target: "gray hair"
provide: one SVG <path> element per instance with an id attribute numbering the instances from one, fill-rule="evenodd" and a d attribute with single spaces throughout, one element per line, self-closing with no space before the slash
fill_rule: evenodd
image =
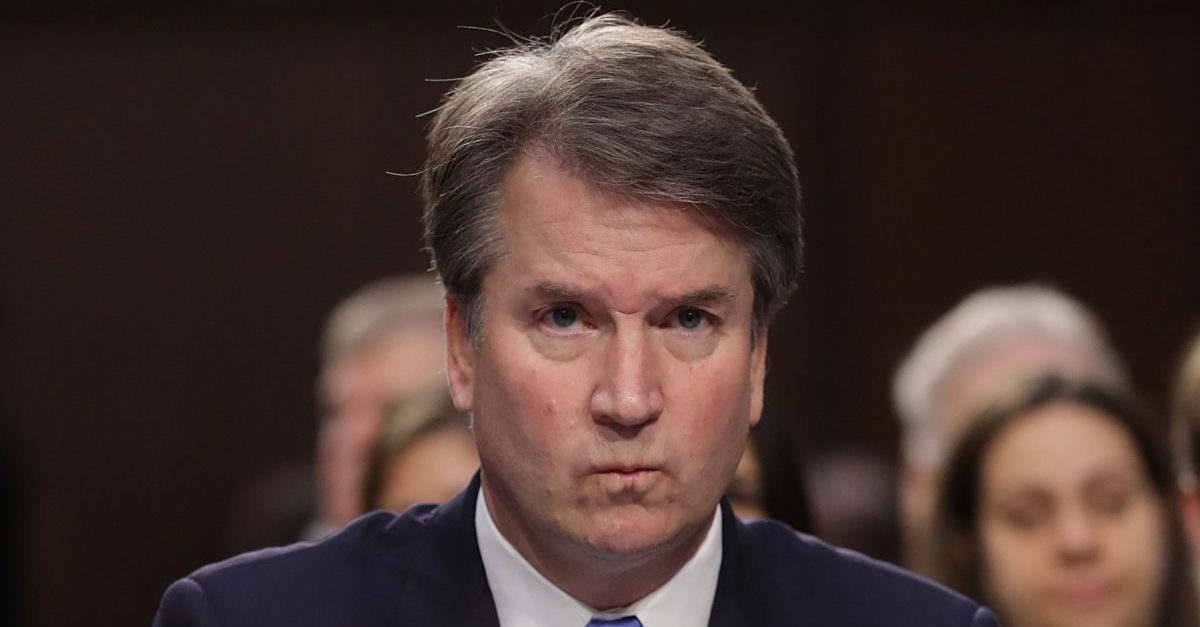
<path id="1" fill-rule="evenodd" d="M 326 368 L 340 357 L 354 353 L 383 339 L 402 327 L 418 323 L 440 323 L 444 307 L 444 292 L 430 275 L 403 275 L 376 280 L 355 291 L 336 306 L 327 320 L 321 342 L 322 360 Z"/>
<path id="2" fill-rule="evenodd" d="M 552 157 L 574 174 L 605 191 L 646 200 L 687 204 L 720 224 L 728 225 L 743 244 L 753 276 L 755 328 L 767 325 L 795 288 L 801 257 L 800 190 L 792 152 L 781 131 L 751 92 L 701 47 L 674 30 L 644 26 L 616 13 L 590 16 L 568 30 L 544 40 L 530 40 L 497 53 L 451 89 L 429 127 L 427 161 L 421 177 L 426 245 L 444 286 L 463 312 L 469 334 L 478 343 L 481 326 L 481 291 L 485 274 L 504 251 L 498 224 L 498 188 L 507 169 L 521 154 L 538 152 Z"/>
<path id="3" fill-rule="evenodd" d="M 899 367 L 893 381 L 893 400 L 903 428 L 902 453 L 906 463 L 930 466 L 938 464 L 949 445 L 945 427 L 940 424 L 937 407 L 944 386 L 955 372 L 966 363 L 1016 338 L 1038 338 L 1064 346 L 1083 355 L 1095 369 L 1096 383 L 1121 392 L 1128 387 L 1128 379 L 1121 361 L 1111 346 L 1100 324 L 1083 305 L 1060 291 L 1047 286 L 1028 284 L 1013 286 L 984 288 L 970 295 L 924 332 Z"/>

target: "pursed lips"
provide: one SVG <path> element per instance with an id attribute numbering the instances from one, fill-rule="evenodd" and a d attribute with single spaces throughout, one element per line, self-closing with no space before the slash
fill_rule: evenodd
<path id="1" fill-rule="evenodd" d="M 673 480 L 668 465 L 660 462 L 626 458 L 617 460 L 609 458 L 602 461 L 591 463 L 587 468 L 587 474 L 581 477 L 580 496 L 593 505 L 602 509 L 627 505 L 642 508 L 660 505 L 671 500 Z"/>
<path id="2" fill-rule="evenodd" d="M 636 462 L 634 463 L 609 463 L 594 465 L 591 469 L 591 474 L 623 478 L 635 478 L 647 476 L 662 471 L 663 467 L 659 464 Z"/>

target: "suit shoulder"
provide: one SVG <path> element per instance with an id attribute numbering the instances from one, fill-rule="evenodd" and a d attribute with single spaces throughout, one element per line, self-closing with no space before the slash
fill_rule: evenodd
<path id="1" fill-rule="evenodd" d="M 404 547 L 416 541 L 419 536 L 423 521 L 422 510 L 409 517 L 386 512 L 374 512 L 360 517 L 342 529 L 320 540 L 295 543 L 287 546 L 267 548 L 238 555 L 222 561 L 207 565 L 193 572 L 189 577 L 205 584 L 214 583 L 224 579 L 259 579 L 258 574 L 286 575 L 302 577 L 324 567 L 356 564 L 362 567 L 364 557 L 379 553 L 375 550 L 386 544 L 390 550 L 403 552 Z"/>
<path id="2" fill-rule="evenodd" d="M 795 531 L 777 522 L 763 520 L 739 523 L 745 575 L 745 590 L 764 597 L 758 601 L 770 607 L 785 607 L 797 613 L 791 616 L 811 616 L 818 619 L 812 624 L 828 624 L 895 627 L 906 625 L 961 627 L 977 624 L 980 607 L 977 603 L 943 586 L 887 563 L 875 560 L 855 552 L 831 546 L 816 538 Z"/>
<path id="3" fill-rule="evenodd" d="M 200 568 L 168 590 L 159 614 L 170 616 L 170 603 L 178 599 L 195 607 L 201 597 L 212 616 L 220 616 L 224 625 L 305 625 L 340 624 L 353 617 L 353 624 L 381 624 L 392 608 L 395 590 L 403 585 L 411 556 L 421 537 L 431 508 L 418 508 L 401 515 L 379 512 L 366 515 L 325 539 L 250 552 Z M 185 613 L 195 616 L 194 608 Z"/>

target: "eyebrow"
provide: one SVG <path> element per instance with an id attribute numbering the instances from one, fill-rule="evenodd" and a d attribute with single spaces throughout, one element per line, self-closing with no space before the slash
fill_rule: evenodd
<path id="1" fill-rule="evenodd" d="M 541 282 L 534 289 L 537 293 L 543 297 L 554 300 L 569 301 L 577 301 L 582 299 L 584 295 L 583 291 L 571 288 L 562 284 L 550 282 Z"/>
<path id="2" fill-rule="evenodd" d="M 680 303 L 713 303 L 731 300 L 734 296 L 734 292 L 725 287 L 717 285 L 710 285 L 676 297 L 665 299 Z M 585 298 L 587 292 L 555 282 L 541 282 L 534 288 L 537 293 L 543 297 L 554 300 L 569 301 L 579 301 Z"/>
<path id="3" fill-rule="evenodd" d="M 1115 482 L 1125 484 L 1137 484 L 1139 479 L 1137 470 L 1132 474 L 1126 473 L 1116 468 L 1106 466 L 1102 466 L 1088 473 L 1083 482 L 1085 489 L 1100 486 Z M 1151 483 L 1148 478 L 1148 471 L 1147 474 L 1147 483 Z"/>
<path id="4" fill-rule="evenodd" d="M 731 300 L 734 296 L 734 292 L 724 287 L 716 285 L 711 285 L 680 296 L 677 300 L 682 303 L 713 303 Z"/>

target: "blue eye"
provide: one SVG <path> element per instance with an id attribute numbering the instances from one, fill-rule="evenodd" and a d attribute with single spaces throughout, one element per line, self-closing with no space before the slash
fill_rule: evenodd
<path id="1" fill-rule="evenodd" d="M 556 327 L 565 329 L 571 327 L 577 321 L 578 315 L 575 309 L 569 307 L 562 306 L 552 309 L 549 316 L 552 324 Z"/>
<path id="2" fill-rule="evenodd" d="M 677 312 L 676 317 L 678 323 L 681 328 L 688 330 L 694 330 L 701 327 L 706 321 L 705 313 L 699 309 L 690 307 L 681 309 Z"/>

